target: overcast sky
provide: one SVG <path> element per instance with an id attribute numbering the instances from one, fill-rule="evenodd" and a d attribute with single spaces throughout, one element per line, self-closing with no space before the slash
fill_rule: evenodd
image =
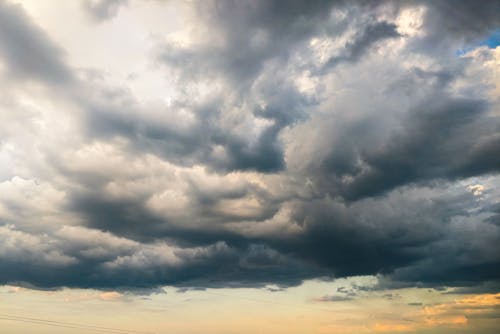
<path id="1" fill-rule="evenodd" d="M 500 1 L 335 1 L 213 0 L 201 1 L 105 0 L 94 1 L 0 0 L 0 298 L 9 302 L 0 306 L 0 324 L 12 333 L 54 333 L 59 329 L 1 317 L 37 315 L 41 318 L 124 328 L 183 333 L 384 333 L 414 331 L 433 334 L 462 330 L 466 333 L 495 333 L 500 321 Z M 67 328 L 63 332 L 86 333 L 93 329 Z M 164 314 L 171 305 L 179 305 L 175 313 Z M 124 321 L 105 313 L 120 314 Z M 223 312 L 210 310 L 216 304 Z"/>

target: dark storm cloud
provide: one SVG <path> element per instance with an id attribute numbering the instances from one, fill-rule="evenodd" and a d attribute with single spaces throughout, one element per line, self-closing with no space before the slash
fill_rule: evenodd
<path id="1" fill-rule="evenodd" d="M 222 240 L 233 246 L 242 247 L 248 244 L 250 240 L 220 228 L 206 224 L 199 226 L 184 226 L 174 225 L 166 219 L 152 213 L 140 202 L 136 200 L 114 200 L 101 197 L 97 194 L 75 195 L 70 200 L 69 209 L 81 215 L 87 227 L 110 232 L 116 235 L 139 241 L 152 241 L 166 239 L 177 244 L 185 246 L 207 245 Z M 219 214 L 218 219 L 224 220 Z M 196 211 L 194 207 L 190 209 Z M 210 213 L 205 211 L 205 215 Z"/>
<path id="2" fill-rule="evenodd" d="M 252 188 L 246 184 L 244 188 L 234 189 L 210 189 L 209 192 L 199 186 L 192 185 L 190 190 L 185 193 L 190 198 L 190 206 L 182 221 L 173 221 L 149 210 L 145 203 L 139 199 L 119 199 L 107 198 L 98 192 L 103 190 L 97 187 L 94 191 L 74 193 L 69 196 L 66 209 L 82 218 L 82 223 L 87 227 L 112 233 L 117 236 L 140 242 L 152 242 L 160 240 L 166 240 L 170 243 L 184 247 L 206 246 L 221 241 L 236 249 L 243 249 L 254 243 L 262 242 L 262 238 L 257 237 L 253 238 L 241 235 L 238 231 L 231 231 L 225 228 L 224 224 L 247 220 L 264 221 L 273 217 L 279 208 L 280 203 L 261 190 Z M 238 212 L 222 212 L 217 208 L 221 201 L 229 199 L 239 199 L 244 200 L 248 195 L 257 197 L 265 204 L 261 210 L 246 216 Z"/>
<path id="3" fill-rule="evenodd" d="M 69 209 L 79 213 L 85 220 L 89 227 L 95 228 L 105 231 L 112 231 L 115 235 L 123 236 L 135 239 L 152 238 L 155 236 L 160 236 L 163 228 L 168 227 L 168 223 L 162 219 L 145 210 L 141 203 L 137 201 L 116 200 L 100 198 L 98 194 L 74 196 L 71 200 Z"/>
<path id="4" fill-rule="evenodd" d="M 132 149 L 143 150 L 149 150 L 158 155 L 182 164 L 192 164 L 199 159 L 204 158 L 210 148 L 207 144 L 210 140 L 210 131 L 201 131 L 200 127 L 204 124 L 203 119 L 200 121 L 201 125 L 196 124 L 194 128 L 185 130 L 177 128 L 173 125 L 161 124 L 152 120 L 138 117 L 134 110 L 129 107 L 122 105 L 115 105 L 111 104 L 92 105 L 86 106 L 90 111 L 87 122 L 87 126 L 90 136 L 108 139 L 116 136 L 120 136 L 130 139 L 131 143 Z"/>
<path id="5" fill-rule="evenodd" d="M 301 226 L 303 232 L 296 235 L 281 234 L 246 237 L 235 231 L 229 232 L 222 226 L 218 229 L 205 224 L 194 228 L 171 225 L 136 204 L 90 198 L 77 200 L 78 209 L 87 223 L 87 227 L 65 227 L 48 235 L 32 235 L 4 225 L 0 230 L 2 267 L 14 266 L 18 269 L 2 271 L 2 282 L 10 283 L 23 281 L 44 288 L 64 286 L 109 288 L 114 287 L 148 287 L 168 284 L 188 287 L 261 286 L 268 284 L 277 284 L 284 287 L 299 284 L 303 279 L 328 276 L 345 277 L 356 275 L 385 275 L 387 281 L 375 289 L 415 286 L 472 286 L 497 279 L 500 261 L 497 241 L 500 236 L 500 228 L 468 212 L 479 205 L 471 193 L 454 194 L 446 191 L 429 197 L 429 189 L 409 190 L 402 192 L 398 191 L 385 198 L 364 200 L 349 206 L 330 200 L 314 201 L 295 205 L 292 220 Z M 354 297 L 350 291 L 337 291 L 349 298 Z M 475 229 L 472 237 L 469 233 L 470 228 Z M 14 252 L 9 245 L 17 245 Z"/>
<path id="6" fill-rule="evenodd" d="M 497 1 L 490 1 L 486 0 L 472 1 L 463 0 L 455 1 L 428 1 L 420 2 L 426 4 L 429 8 L 426 14 L 424 27 L 429 33 L 426 42 L 434 46 L 446 40 L 458 38 L 467 43 L 476 42 L 478 38 L 482 38 L 500 26 L 500 3 Z"/>
<path id="7" fill-rule="evenodd" d="M 429 286 L 443 285 L 460 286 L 476 286 L 483 282 L 497 281 L 500 276 L 499 263 L 500 257 L 498 256 L 500 249 L 497 242 L 500 236 L 499 229 L 485 222 L 474 222 L 477 229 L 472 235 L 465 225 L 455 221 L 450 227 L 445 237 L 429 246 L 423 254 L 424 258 L 413 266 L 397 269 L 390 277 L 395 281 L 414 282 L 414 277 L 418 276 L 423 284 Z M 464 256 L 461 254 L 469 254 Z"/>
<path id="8" fill-rule="evenodd" d="M 172 75 L 171 81 L 189 89 L 199 83 L 223 87 L 207 99 L 186 94 L 164 107 L 141 105 L 131 92 L 110 89 L 106 84 L 83 83 L 68 97 L 81 109 L 82 139 L 74 146 L 53 148 L 42 157 L 52 175 L 35 183 L 52 183 L 61 193 L 62 207 L 46 209 L 51 220 L 58 209 L 66 215 L 38 233 L 37 222 L 17 223 L 26 216 L 42 218 L 26 196 L 12 197 L 0 222 L 0 284 L 17 283 L 38 287 L 154 288 L 165 284 L 187 287 L 294 286 L 309 278 L 379 275 L 381 282 L 377 288 L 419 286 L 439 287 L 447 285 L 464 288 L 484 286 L 484 291 L 497 290 L 500 273 L 500 228 L 496 193 L 471 192 L 461 181 L 471 177 L 497 176 L 500 169 L 500 124 L 481 78 L 475 88 L 454 93 L 472 61 L 456 58 L 454 46 L 482 36 L 497 25 L 497 2 L 395 2 L 274 1 L 221 1 L 196 3 L 196 23 L 204 27 L 206 42 L 183 47 L 170 42 L 161 44 L 156 58 Z M 20 7 L 0 3 L 0 51 L 9 78 L 34 79 L 50 85 L 71 82 L 73 77 L 59 50 L 41 30 L 32 24 Z M 352 77 L 362 76 L 363 84 L 373 84 L 371 73 L 349 72 L 378 56 L 372 51 L 407 39 L 408 43 L 392 50 L 398 58 L 387 57 L 387 61 L 415 61 L 414 54 L 426 53 L 432 66 L 395 67 L 383 75 L 392 79 L 378 83 L 385 104 L 372 104 L 371 91 L 353 88 Z M 421 36 L 411 37 L 399 32 L 393 15 L 416 4 L 426 5 Z M 318 64 L 309 45 L 313 36 L 331 43 L 351 30 L 354 37 Z M 113 17 L 124 1 L 84 2 L 87 9 L 98 21 Z M 109 169 L 103 168 L 91 153 L 102 149 L 96 143 L 113 147 L 123 159 Z M 345 89 L 337 82 L 329 88 L 329 80 L 336 77 L 357 95 L 346 112 L 337 99 L 331 104 L 321 104 Z M 354 299 L 358 288 L 323 297 L 324 302 Z M 316 90 L 300 89 L 294 80 L 300 77 L 323 84 Z M 224 179 L 209 186 L 192 176 L 190 168 L 202 170 L 200 179 L 211 177 Z M 385 4 L 393 9 L 383 17 L 376 17 Z M 234 185 L 224 181 L 235 176 L 246 180 Z M 71 151 L 90 156 L 75 162 Z M 175 113 L 187 109 L 188 122 Z M 169 174 L 156 166 L 170 165 Z M 159 209 L 147 201 L 156 198 Z M 216 35 L 222 43 L 210 42 Z M 161 196 L 172 190 L 176 196 Z M 498 186 L 497 178 L 488 187 Z M 336 9 L 343 15 L 330 15 Z M 286 149 L 292 143 L 297 150 Z"/>
<path id="9" fill-rule="evenodd" d="M 500 226 L 500 203 L 499 203 L 495 205 L 494 205 L 489 208 L 488 207 L 489 211 L 493 213 L 487 220 L 489 222 L 498 226 Z"/>
<path id="10" fill-rule="evenodd" d="M 210 245 L 222 239 L 235 250 L 244 250 L 254 244 L 266 245 L 273 256 L 266 260 L 266 253 L 249 257 L 245 260 L 240 259 L 240 264 L 247 263 L 245 274 L 253 277 L 250 269 L 265 265 L 270 259 L 287 258 L 314 266 L 320 272 L 341 277 L 356 275 L 386 274 L 403 287 L 417 283 L 429 286 L 448 285 L 465 285 L 494 279 L 498 274 L 496 269 L 499 259 L 495 255 L 495 243 L 500 235 L 499 229 L 483 218 L 473 217 L 472 222 L 477 225 L 475 235 L 484 244 L 478 245 L 467 242 L 467 232 L 452 224 L 453 219 L 463 219 L 469 217 L 468 210 L 477 206 L 474 196 L 469 193 L 430 197 L 426 194 L 413 191 L 413 195 L 397 191 L 386 197 L 359 201 L 348 206 L 332 200 L 320 200 L 295 203 L 291 220 L 302 226 L 302 232 L 296 236 L 278 235 L 247 237 L 240 235 L 237 231 L 229 232 L 221 225 L 204 224 L 195 228 L 176 226 L 148 212 L 146 208 L 133 202 L 119 202 L 91 197 L 75 199 L 75 209 L 86 217 L 89 226 L 138 240 L 170 240 L 182 246 Z M 227 198 L 240 198 L 245 194 L 236 192 L 223 195 Z M 466 261 L 456 261 L 461 253 L 472 254 Z M 208 202 L 213 204 L 221 195 L 211 194 Z M 263 275 L 258 281 L 264 280 L 266 273 L 255 273 L 256 277 Z M 200 194 L 194 194 L 204 202 L 208 201 Z M 248 265 L 248 259 L 260 264 Z M 278 284 L 287 285 L 284 281 L 277 280 Z M 204 284 L 197 280 L 191 284 Z M 307 275 L 297 268 L 301 273 L 296 275 Z"/>
<path id="11" fill-rule="evenodd" d="M 277 247 L 285 249 L 320 265 L 330 268 L 336 275 L 341 277 L 357 275 L 367 275 L 377 273 L 389 273 L 397 268 L 411 265 L 423 257 L 421 250 L 441 238 L 445 234 L 446 224 L 450 217 L 461 214 L 450 209 L 450 204 L 441 202 L 433 203 L 427 203 L 421 199 L 405 203 L 391 203 L 395 198 L 380 201 L 366 201 L 356 205 L 348 206 L 329 200 L 314 201 L 297 206 L 294 218 L 306 230 L 296 239 L 283 240 L 277 242 Z M 419 212 L 404 213 L 417 207 Z M 380 207 L 388 207 L 383 212 Z M 421 215 L 424 210 L 427 214 Z"/>
<path id="12" fill-rule="evenodd" d="M 318 182 L 332 190 L 334 195 L 339 195 L 348 201 L 382 194 L 387 191 L 406 184 L 443 179 L 453 180 L 500 171 L 500 159 L 498 153 L 500 148 L 498 135 L 499 121 L 497 117 L 484 114 L 488 107 L 486 101 L 469 99 L 453 99 L 443 95 L 430 95 L 424 101 L 413 107 L 408 116 L 403 122 L 402 129 L 395 130 L 386 141 L 375 147 L 366 147 L 363 142 L 349 142 L 339 141 L 321 167 L 322 173 L 315 175 L 321 178 Z M 352 133 L 356 128 L 352 127 L 345 130 Z M 347 176 L 347 181 L 340 181 Z"/>
<path id="13" fill-rule="evenodd" d="M 378 201 L 369 200 L 346 208 L 331 201 L 302 208 L 299 212 L 300 221 L 307 221 L 305 234 L 292 245 L 300 254 L 331 268 L 338 276 L 347 276 L 379 273 L 388 275 L 393 281 L 410 287 L 416 283 L 430 286 L 449 285 L 453 286 L 472 285 L 498 279 L 500 275 L 498 269 L 500 248 L 497 243 L 500 236 L 500 230 L 478 217 L 470 217 L 467 208 L 475 207 L 474 198 L 470 195 L 465 195 L 428 199 L 423 196 L 409 202 L 397 200 L 397 192 L 386 199 Z M 469 228 L 474 230 L 472 236 Z"/>
<path id="14" fill-rule="evenodd" d="M 491 280 L 493 281 L 489 281 L 483 282 L 473 285 L 457 287 L 449 291 L 443 293 L 446 294 L 475 294 L 488 293 L 494 291 L 499 291 L 500 289 L 500 282 L 497 280 Z"/>
<path id="15" fill-rule="evenodd" d="M 27 15 L 21 6 L 2 2 L 0 5 L 0 56 L 5 63 L 6 71 L 10 78 L 15 81 L 21 79 L 38 80 L 51 85 L 63 85 L 72 81 L 73 77 L 71 72 L 64 62 L 62 50 L 53 43 L 44 31 L 35 25 Z"/>
<path id="16" fill-rule="evenodd" d="M 317 268 L 286 257 L 263 245 L 252 244 L 245 248 L 239 249 L 229 247 L 225 242 L 218 242 L 204 247 L 184 248 L 170 247 L 163 243 L 142 244 L 101 232 L 81 228 L 67 227 L 57 231 L 51 240 L 46 236 L 36 236 L 1 225 L 0 230 L 0 238 L 4 244 L 0 249 L 2 275 L 0 275 L 0 284 L 17 284 L 31 287 L 49 289 L 63 286 L 85 288 L 108 288 L 147 289 L 163 285 L 216 287 L 261 286 L 276 282 L 284 286 L 298 285 L 306 277 L 314 277 L 322 272 Z M 17 245 L 14 252 L 9 248 L 8 243 Z M 7 250 L 10 254 L 10 258 L 3 258 Z M 46 255 L 41 260 L 39 253 Z"/>

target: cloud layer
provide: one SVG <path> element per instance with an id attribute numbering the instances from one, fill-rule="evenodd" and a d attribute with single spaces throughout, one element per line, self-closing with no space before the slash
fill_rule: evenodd
<path id="1" fill-rule="evenodd" d="M 299 285 L 304 279 L 378 275 L 381 287 L 423 286 L 498 287 L 500 272 L 500 229 L 499 220 L 500 123 L 498 67 L 500 49 L 479 45 L 500 27 L 499 2 L 439 1 L 380 2 L 290 1 L 205 1 L 197 3 L 140 4 L 133 1 L 83 1 L 76 11 L 84 13 L 80 21 L 94 34 L 124 28 L 121 16 L 140 18 L 144 6 L 163 6 L 165 14 L 183 17 L 174 27 L 130 25 L 130 43 L 140 34 L 140 50 L 109 46 L 116 63 L 78 63 L 72 46 L 58 41 L 21 6 L 7 2 L 0 5 L 0 171 L 0 283 L 38 287 L 153 288 L 163 285 L 209 287 L 236 286 Z M 83 41 L 89 48 L 98 37 Z"/>

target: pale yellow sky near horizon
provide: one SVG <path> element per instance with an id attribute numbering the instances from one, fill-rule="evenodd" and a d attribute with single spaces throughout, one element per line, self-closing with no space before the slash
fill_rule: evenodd
<path id="1" fill-rule="evenodd" d="M 92 326 L 156 333 L 299 333 L 392 333 L 404 332 L 427 333 L 453 333 L 459 330 L 467 330 L 476 333 L 494 333 L 500 324 L 498 310 L 500 306 L 500 294 L 456 294 L 424 288 L 413 288 L 377 291 L 357 291 L 358 295 L 349 300 L 339 300 L 327 301 L 328 296 L 340 296 L 336 289 L 343 287 L 351 290 L 353 285 L 373 281 L 374 277 L 356 277 L 348 279 L 341 279 L 330 282 L 308 281 L 300 286 L 272 292 L 265 289 L 240 288 L 179 291 L 172 287 L 164 287 L 165 293 L 148 295 L 133 295 L 116 292 L 79 289 L 66 289 L 54 291 L 42 291 L 10 286 L 0 287 L 0 326 L 4 334 L 17 334 L 36 331 L 36 333 L 66 333 L 85 334 L 99 331 L 81 327 Z M 61 322 L 56 326 L 4 319 L 6 315 Z M 59 327 L 62 325 L 74 324 L 77 328 Z"/>

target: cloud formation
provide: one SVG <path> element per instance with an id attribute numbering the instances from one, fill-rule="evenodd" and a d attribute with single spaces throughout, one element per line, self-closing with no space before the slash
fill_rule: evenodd
<path id="1" fill-rule="evenodd" d="M 8 75 L 10 80 L 14 82 L 18 80 L 39 80 L 48 84 L 64 84 L 71 80 L 72 76 L 71 70 L 64 63 L 62 49 L 52 42 L 47 34 L 33 23 L 24 11 L 21 6 L 7 3 L 2 3 L 0 6 L 0 50 L 2 58 L 3 70 Z"/>
<path id="2" fill-rule="evenodd" d="M 500 26 L 497 2 L 436 2 L 421 1 L 397 2 L 291 1 L 285 7 L 281 1 L 211 1 L 195 3 L 163 4 L 166 14 L 173 10 L 183 21 L 167 33 L 129 26 L 148 51 L 124 53 L 119 47 L 108 51 L 131 64 L 147 64 L 139 71 L 124 66 L 119 72 L 97 62 L 79 66 L 71 48 L 59 43 L 19 5 L 0 3 L 0 69 L 0 81 L 5 89 L 0 95 L 0 242 L 0 284 L 23 284 L 39 288 L 82 287 L 117 289 L 155 288 L 166 284 L 187 287 L 264 286 L 271 283 L 281 287 L 297 285 L 306 279 L 377 275 L 380 288 L 405 286 L 498 287 L 500 262 L 499 188 L 500 154 L 500 109 L 498 73 L 499 49 L 478 45 L 459 57 L 456 51 L 484 39 Z M 134 1 L 85 2 L 80 8 L 100 20 L 134 14 Z M 122 22 L 115 20 L 88 29 L 120 29 Z M 353 297 L 336 295 L 323 298 L 338 301 Z"/>

